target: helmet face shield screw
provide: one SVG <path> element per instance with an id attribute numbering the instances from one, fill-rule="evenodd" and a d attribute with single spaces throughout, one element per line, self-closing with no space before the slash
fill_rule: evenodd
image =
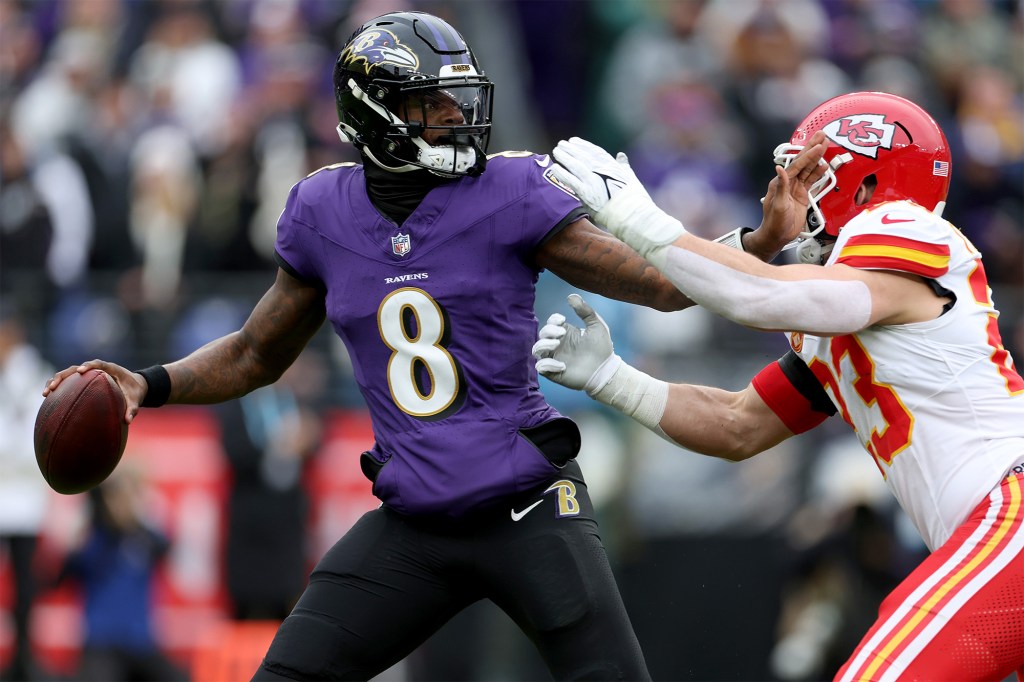
<path id="1" fill-rule="evenodd" d="M 386 147 L 387 151 L 391 152 L 395 152 L 398 146 L 395 142 L 391 141 L 390 141 L 386 143 Z"/>

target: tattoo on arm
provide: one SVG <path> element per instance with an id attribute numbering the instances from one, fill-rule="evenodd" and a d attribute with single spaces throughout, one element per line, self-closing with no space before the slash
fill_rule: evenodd
<path id="1" fill-rule="evenodd" d="M 544 244 L 537 254 L 537 264 L 550 270 L 568 283 L 581 289 L 619 300 L 666 311 L 682 309 L 694 304 L 652 265 L 624 243 L 593 225 L 589 220 L 582 219 L 571 224 Z"/>
<path id="2" fill-rule="evenodd" d="M 303 284 L 282 270 L 278 270 L 277 280 L 256 306 L 242 329 L 210 342 L 187 357 L 166 366 L 171 378 L 172 387 L 168 402 L 175 403 L 206 404 L 220 402 L 241 396 L 261 386 L 274 382 L 293 362 L 325 320 L 325 294 L 319 289 Z"/>

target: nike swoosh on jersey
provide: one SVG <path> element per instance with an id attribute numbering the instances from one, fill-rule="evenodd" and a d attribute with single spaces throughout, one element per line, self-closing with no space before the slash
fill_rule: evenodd
<path id="1" fill-rule="evenodd" d="M 893 218 L 889 217 L 893 214 L 884 214 L 881 219 L 882 224 L 889 224 L 910 222 L 914 222 L 915 219 L 911 218 Z"/>
<path id="2" fill-rule="evenodd" d="M 539 167 L 543 168 L 547 167 L 550 163 L 550 158 L 548 155 L 544 155 L 541 159 L 534 159 L 534 161 Z"/>
<path id="3" fill-rule="evenodd" d="M 513 521 L 518 521 L 520 520 L 536 507 L 542 503 L 543 499 L 538 500 L 521 511 L 517 512 L 514 508 L 511 511 L 511 517 Z"/>

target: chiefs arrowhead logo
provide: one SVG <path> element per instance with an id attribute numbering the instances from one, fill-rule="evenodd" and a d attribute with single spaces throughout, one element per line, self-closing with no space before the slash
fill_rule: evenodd
<path id="1" fill-rule="evenodd" d="M 885 123 L 885 116 L 880 114 L 856 114 L 845 116 L 826 125 L 823 129 L 827 137 L 839 145 L 855 153 L 873 158 L 877 158 L 879 148 L 891 149 L 895 131 L 895 124 Z"/>

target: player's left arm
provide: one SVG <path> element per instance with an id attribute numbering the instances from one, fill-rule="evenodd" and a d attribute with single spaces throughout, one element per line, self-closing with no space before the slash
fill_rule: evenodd
<path id="1" fill-rule="evenodd" d="M 674 311 L 694 305 L 693 301 L 655 267 L 625 243 L 594 225 L 588 218 L 582 218 L 571 223 L 547 240 L 536 253 L 536 263 L 575 287 L 611 298 L 650 307 L 662 311 Z M 788 238 L 776 230 L 763 227 L 756 230 L 743 232 L 739 235 L 742 250 L 767 261 L 774 257 Z"/>
<path id="2" fill-rule="evenodd" d="M 918 275 L 897 271 L 860 269 L 841 264 L 825 267 L 804 264 L 777 266 L 768 265 L 750 256 L 685 233 L 666 249 L 662 272 L 694 301 L 716 313 L 751 328 L 772 331 L 798 331 L 821 335 L 849 334 L 877 324 L 903 324 L 933 319 L 939 316 L 948 299 L 941 297 Z"/>
<path id="3" fill-rule="evenodd" d="M 595 221 L 659 267 L 660 251 L 686 231 L 680 222 L 657 207 L 621 152 L 614 158 L 602 148 L 581 138 L 559 141 L 552 155 L 556 162 L 549 171 L 552 181 L 574 193 L 589 210 Z M 805 225 L 810 189 L 822 178 L 827 166 L 822 158 L 826 146 L 824 134 L 819 131 L 808 140 L 806 146 L 786 167 L 776 166 L 776 174 L 762 199 L 764 217 L 758 230 L 744 234 L 744 229 L 732 244 L 768 262 L 788 243 L 799 236 Z"/>
<path id="4" fill-rule="evenodd" d="M 551 271 L 567 282 L 584 290 L 663 311 L 677 310 L 694 305 L 694 301 L 669 280 L 631 245 L 601 229 L 584 217 L 567 225 L 541 244 L 535 255 L 536 264 Z M 810 152 L 803 152 L 788 168 L 777 170 L 778 177 L 771 182 L 764 200 L 763 220 L 757 230 L 741 228 L 719 239 L 730 247 L 753 255 L 766 262 L 775 257 L 783 247 L 798 235 L 805 221 L 807 202 L 807 187 L 819 178 L 823 171 L 816 162 L 821 150 L 816 157 Z M 568 184 L 585 205 L 594 206 L 585 185 L 558 182 L 555 177 L 568 175 L 556 165 L 543 178 L 565 191 Z M 650 199 L 630 170 L 634 190 L 639 190 L 651 205 Z M 608 154 L 594 146 L 595 153 Z M 790 201 L 780 200 L 784 193 Z M 590 167 L 583 163 L 579 171 Z"/>

